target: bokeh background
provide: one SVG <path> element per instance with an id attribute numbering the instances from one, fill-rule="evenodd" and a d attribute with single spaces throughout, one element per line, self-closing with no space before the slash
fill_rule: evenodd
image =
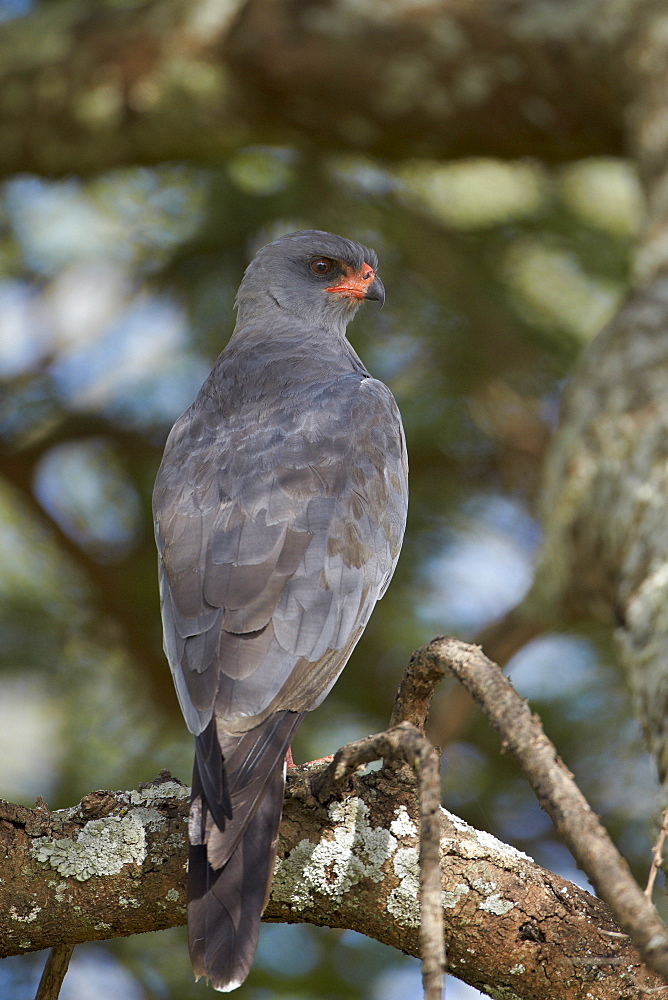
<path id="1" fill-rule="evenodd" d="M 528 588 L 540 533 L 537 511 L 543 459 L 558 413 L 560 393 L 580 351 L 613 312 L 628 288 L 627 259 L 642 213 L 638 181 L 628 163 L 615 159 L 585 160 L 550 170 L 532 161 L 380 162 L 353 156 L 310 155 L 289 147 L 246 147 L 206 168 L 182 163 L 49 181 L 32 176 L 12 177 L 0 194 L 0 797 L 30 805 L 41 794 L 52 808 L 70 806 L 94 788 L 132 788 L 166 768 L 189 782 L 192 750 L 162 653 L 150 497 L 163 443 L 174 420 L 191 401 L 233 328 L 235 288 L 254 250 L 279 234 L 302 228 L 329 229 L 377 248 L 388 301 L 382 312 L 368 304 L 348 333 L 369 369 L 391 387 L 403 413 L 410 458 L 411 501 L 406 541 L 394 580 L 332 695 L 303 725 L 294 749 L 297 761 L 331 753 L 344 742 L 385 728 L 400 675 L 413 649 L 441 632 L 472 639 L 516 605 Z M 527 644 L 509 664 L 512 681 L 543 718 L 547 731 L 642 881 L 648 865 L 656 782 L 605 634 L 556 630 Z M 497 737 L 458 694 L 446 686 L 437 697 L 430 735 L 443 745 L 443 799 L 448 808 L 569 878 L 586 885 L 511 759 L 500 754 Z M 413 1000 L 420 997 L 419 963 L 358 935 L 302 926 L 265 925 L 252 975 L 236 995 L 241 1000 Z M 192 981 L 183 928 L 77 948 L 61 1000 L 184 1000 L 211 995 Z M 0 962 L 0 997 L 33 998 L 44 954 Z M 479 995 L 454 982 L 450 1000 Z"/>

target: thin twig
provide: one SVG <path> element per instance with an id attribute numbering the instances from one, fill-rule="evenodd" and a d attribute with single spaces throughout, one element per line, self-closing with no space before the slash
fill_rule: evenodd
<path id="1" fill-rule="evenodd" d="M 62 984 L 68 969 L 74 946 L 66 945 L 58 945 L 51 949 L 44 968 L 36 995 L 35 1000 L 58 1000 Z"/>
<path id="2" fill-rule="evenodd" d="M 645 890 L 645 895 L 651 902 L 656 877 L 661 864 L 662 859 L 663 847 L 665 839 L 668 834 L 668 807 L 663 811 L 662 824 L 656 842 L 652 850 L 652 861 Z"/>
<path id="3" fill-rule="evenodd" d="M 435 661 L 438 669 L 451 671 L 475 698 L 520 764 L 541 805 L 551 817 L 559 834 L 590 879 L 598 894 L 610 907 L 621 929 L 627 932 L 647 965 L 668 983 L 668 933 L 658 917 L 654 908 L 635 881 L 626 862 L 618 852 L 544 732 L 538 719 L 514 690 L 498 665 L 489 660 L 479 647 L 440 636 L 421 650 L 423 659 Z"/>
<path id="4" fill-rule="evenodd" d="M 416 762 L 418 766 L 420 817 L 421 824 L 420 837 L 421 915 L 420 931 L 421 937 L 422 977 L 424 1000 L 441 1000 L 444 988 L 444 975 L 447 965 L 444 937 L 444 928 L 440 863 L 440 764 L 438 755 L 432 746 L 428 744 Z"/>
<path id="5" fill-rule="evenodd" d="M 442 889 L 439 852 L 440 834 L 439 818 L 440 810 L 440 771 L 438 754 L 421 731 L 410 722 L 404 722 L 386 731 L 347 745 L 339 750 L 326 770 L 315 777 L 312 783 L 312 792 L 319 801 L 325 802 L 340 793 L 357 767 L 380 758 L 406 761 L 414 768 L 418 776 L 420 812 L 421 947 L 424 1000 L 442 1000 L 444 975 L 446 966 L 443 917 L 441 898 Z"/>

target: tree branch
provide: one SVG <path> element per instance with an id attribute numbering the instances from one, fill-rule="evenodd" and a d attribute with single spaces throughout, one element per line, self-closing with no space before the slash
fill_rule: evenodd
<path id="1" fill-rule="evenodd" d="M 649 966 L 668 983 L 668 934 L 651 903 L 636 883 L 629 869 L 558 755 L 554 746 L 544 733 L 540 721 L 514 690 L 500 668 L 486 657 L 480 648 L 447 638 L 438 638 L 417 653 L 431 674 L 440 667 L 453 673 L 475 698 L 517 759 L 543 807 L 552 819 L 559 834 L 602 898 L 608 903 L 620 926 L 632 939 Z"/>
<path id="2" fill-rule="evenodd" d="M 27 170 L 48 174 L 81 173 L 123 165 L 181 159 L 208 161 L 249 142 L 314 144 L 326 149 L 354 149 L 385 157 L 533 156 L 559 162 L 586 156 L 622 153 L 624 104 L 621 88 L 625 42 L 645 10 L 648 1 L 587 0 L 578 14 L 559 0 L 469 3 L 456 0 L 399 1 L 389 6 L 308 0 L 287 4 L 273 0 L 235 0 L 219 5 L 188 0 L 154 0 L 137 6 L 76 0 L 42 8 L 0 28 L 0 176 Z"/>
<path id="3" fill-rule="evenodd" d="M 21 954 L 38 949 L 153 930 L 185 923 L 187 789 L 164 772 L 158 780 L 132 792 L 93 792 L 71 809 L 54 812 L 2 803 L 0 810 L 0 841 L 6 849 L 0 861 L 7 915 L 0 928 L 0 955 Z M 572 1000 L 576 994 L 595 1000 L 640 1000 L 644 990 L 661 986 L 661 980 L 643 971 L 637 951 L 618 930 L 605 903 L 535 864 L 531 859 L 442 809 L 438 812 L 442 899 L 451 972 L 485 992 L 508 992 L 527 1000 Z M 307 765 L 289 772 L 275 875 L 265 919 L 351 928 L 419 958 L 420 942 L 418 804 L 415 779 L 407 768 L 389 768 L 351 779 L 351 795 L 323 809 L 310 787 L 323 765 Z M 423 654 L 432 660 L 439 647 L 431 643 Z"/>

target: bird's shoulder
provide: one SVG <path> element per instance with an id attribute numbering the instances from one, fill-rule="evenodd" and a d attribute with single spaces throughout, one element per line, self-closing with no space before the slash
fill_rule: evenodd
<path id="1" fill-rule="evenodd" d="M 167 507 L 189 507 L 199 513 L 224 501 L 245 498 L 250 504 L 255 491 L 260 491 L 259 502 L 272 484 L 285 487 L 301 501 L 309 494 L 340 493 L 355 485 L 350 477 L 357 467 L 357 478 L 377 474 L 390 462 L 401 461 L 406 452 L 399 412 L 389 388 L 365 372 L 350 371 L 290 382 L 275 372 L 266 388 L 256 376 L 241 387 L 227 371 L 204 387 L 190 408 L 178 419 L 170 432 L 154 489 L 154 507 L 157 517 Z"/>

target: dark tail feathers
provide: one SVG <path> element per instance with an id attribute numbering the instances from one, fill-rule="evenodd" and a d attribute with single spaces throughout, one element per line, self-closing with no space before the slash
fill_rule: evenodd
<path id="1" fill-rule="evenodd" d="M 302 718 L 302 713 L 280 712 L 241 737 L 225 737 L 219 753 L 224 762 L 222 775 L 219 761 L 210 754 L 211 733 L 204 737 L 208 754 L 196 753 L 193 776 L 188 887 L 188 920 L 190 953 L 195 977 L 206 977 L 214 988 L 223 992 L 233 990 L 243 982 L 249 972 L 257 945 L 261 916 L 267 901 L 274 864 L 276 843 L 283 805 L 285 752 Z M 225 782 L 225 791 L 216 790 L 213 811 L 208 804 L 212 774 Z M 216 820 L 223 820 L 223 830 L 218 827 Z M 226 808 L 231 802 L 231 816 Z"/>

